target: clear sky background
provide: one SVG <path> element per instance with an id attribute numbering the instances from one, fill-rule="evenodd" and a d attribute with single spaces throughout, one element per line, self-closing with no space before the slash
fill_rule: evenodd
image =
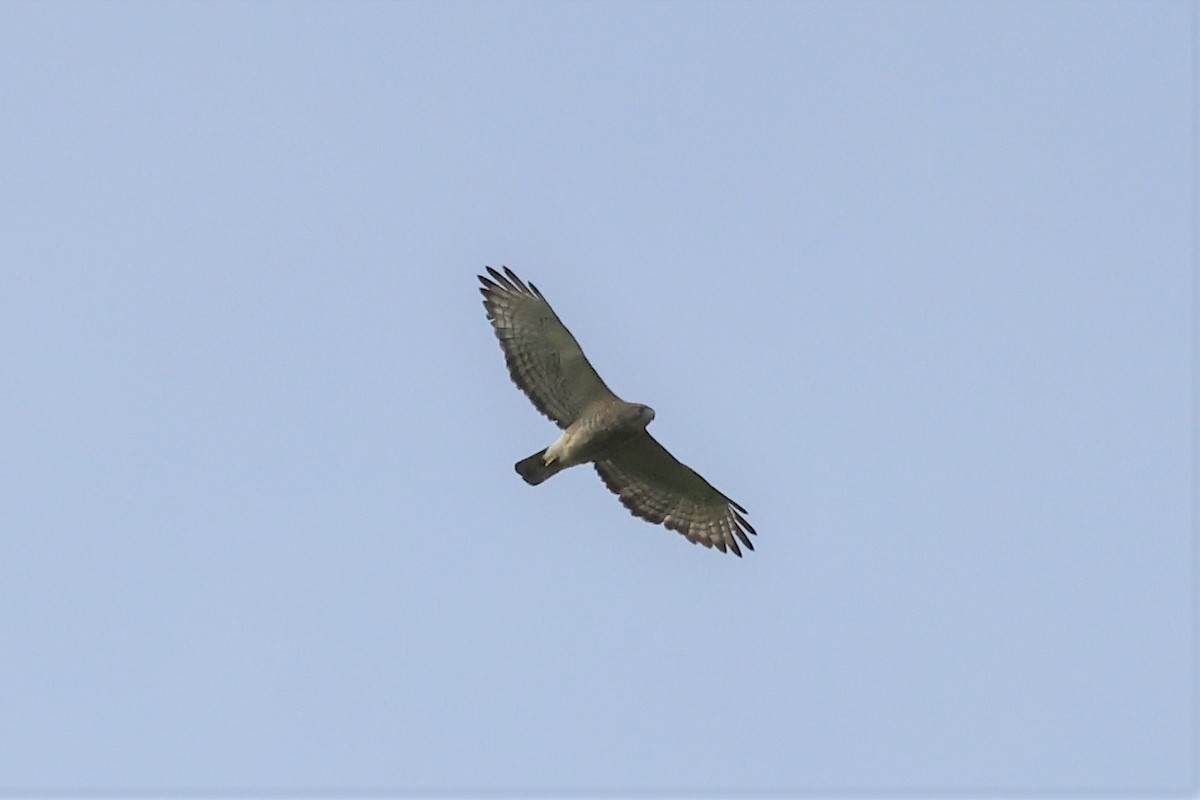
<path id="1" fill-rule="evenodd" d="M 1191 672 L 1192 6 L 1186 3 L 211 3 L 7 3 L 0 7 L 0 370 L 0 719 L 0 784 L 6 791 L 462 792 L 753 792 L 1184 791 L 1193 781 Z M 738 560 L 631 517 L 585 467 L 530 489 L 511 467 L 557 434 L 510 383 L 475 289 L 482 266 L 507 264 L 542 289 L 614 391 L 657 408 L 652 433 L 750 512 L 758 550 Z"/>

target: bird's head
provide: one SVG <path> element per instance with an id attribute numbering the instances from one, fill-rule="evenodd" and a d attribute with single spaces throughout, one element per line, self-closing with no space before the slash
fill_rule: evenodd
<path id="1" fill-rule="evenodd" d="M 649 406 L 642 404 L 637 404 L 638 420 L 643 427 L 649 424 L 655 417 L 655 411 Z"/>

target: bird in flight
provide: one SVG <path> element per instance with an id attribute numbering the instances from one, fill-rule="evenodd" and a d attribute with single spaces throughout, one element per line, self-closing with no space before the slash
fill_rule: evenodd
<path id="1" fill-rule="evenodd" d="M 747 510 L 717 490 L 701 476 L 675 458 L 645 430 L 656 414 L 648 405 L 625 402 L 608 388 L 588 361 L 578 343 L 534 284 L 524 282 L 507 266 L 502 273 L 487 266 L 488 276 L 479 275 L 483 304 L 502 349 L 513 382 L 529 397 L 536 409 L 556 423 L 564 433 L 548 447 L 516 463 L 515 469 L 528 484 L 536 486 L 564 469 L 591 462 L 605 485 L 633 515 L 683 534 L 689 541 L 741 556 L 740 544 L 753 551 L 750 535 L 757 533 L 744 517 Z"/>

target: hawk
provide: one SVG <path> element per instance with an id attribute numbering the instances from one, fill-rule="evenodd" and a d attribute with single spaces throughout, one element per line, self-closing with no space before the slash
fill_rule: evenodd
<path id="1" fill-rule="evenodd" d="M 582 349 L 534 284 L 524 282 L 506 266 L 503 274 L 487 266 L 488 277 L 479 275 L 483 304 L 504 353 L 511 378 L 540 412 L 555 422 L 564 433 L 550 446 L 516 463 L 515 469 L 529 485 L 537 485 L 566 468 L 592 462 L 603 483 L 633 515 L 681 533 L 692 542 L 741 556 L 740 544 L 753 551 L 749 534 L 757 533 L 743 515 L 748 512 L 674 457 L 645 430 L 656 414 L 648 405 L 625 402 L 607 387 L 585 356 Z"/>

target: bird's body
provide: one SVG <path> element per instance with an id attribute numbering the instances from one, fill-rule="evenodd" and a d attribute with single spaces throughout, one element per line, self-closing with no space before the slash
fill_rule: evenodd
<path id="1" fill-rule="evenodd" d="M 738 542 L 753 550 L 748 534 L 756 533 L 743 516 L 746 510 L 718 491 L 690 468 L 676 460 L 645 430 L 656 414 L 649 406 L 625 402 L 609 389 L 588 362 L 580 346 L 533 284 L 526 284 L 506 267 L 503 274 L 487 267 L 490 278 L 480 276 L 485 308 L 504 352 L 511 377 L 540 411 L 557 423 L 563 432 L 552 445 L 514 465 L 527 484 L 538 485 L 561 470 L 591 462 L 605 484 L 634 515 L 683 533 L 692 542 L 741 555 Z"/>
<path id="2" fill-rule="evenodd" d="M 555 442 L 545 449 L 517 464 L 516 469 L 529 484 L 536 485 L 561 470 L 574 466 L 594 462 L 631 437 L 642 432 L 654 417 L 654 411 L 647 406 L 636 404 L 595 403 L 567 428 Z"/>

